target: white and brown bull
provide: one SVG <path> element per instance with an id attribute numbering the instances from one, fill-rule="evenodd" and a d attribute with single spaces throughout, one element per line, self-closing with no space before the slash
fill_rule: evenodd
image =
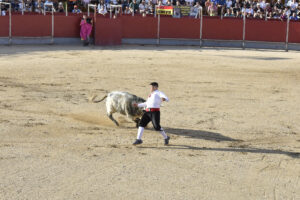
<path id="1" fill-rule="evenodd" d="M 135 103 L 142 103 L 146 101 L 144 99 L 132 94 L 131 94 L 127 92 L 115 91 L 109 93 L 99 100 L 95 100 L 96 96 L 98 95 L 94 95 L 91 99 L 92 102 L 97 103 L 98 103 L 102 101 L 106 98 L 107 98 L 106 102 L 106 106 L 107 116 L 119 127 L 119 123 L 113 118 L 113 113 L 119 113 L 123 115 L 125 115 L 130 119 L 136 123 L 136 127 L 138 127 L 138 124 L 142 115 L 143 115 L 143 108 L 139 108 L 132 105 Z"/>

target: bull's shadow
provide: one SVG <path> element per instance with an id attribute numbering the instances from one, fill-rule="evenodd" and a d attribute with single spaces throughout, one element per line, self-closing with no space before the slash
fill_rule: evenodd
<path id="1" fill-rule="evenodd" d="M 234 139 L 227 136 L 221 135 L 223 134 L 213 132 L 198 130 L 186 129 L 174 128 L 164 127 L 165 132 L 168 134 L 178 135 L 190 138 L 194 138 L 198 139 L 209 140 L 218 142 L 225 141 L 241 141 L 243 140 Z"/>

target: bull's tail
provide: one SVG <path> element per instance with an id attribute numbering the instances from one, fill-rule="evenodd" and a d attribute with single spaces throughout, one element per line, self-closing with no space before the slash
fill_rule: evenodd
<path id="1" fill-rule="evenodd" d="M 93 95 L 89 100 L 90 102 L 97 103 L 102 102 L 106 97 L 107 99 L 107 95 L 106 95 L 102 98 L 103 99 L 97 100 L 94 99 L 98 96 L 97 95 Z"/>

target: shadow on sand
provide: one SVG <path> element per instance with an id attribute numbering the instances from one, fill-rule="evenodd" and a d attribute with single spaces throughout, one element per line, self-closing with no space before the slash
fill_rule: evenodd
<path id="1" fill-rule="evenodd" d="M 153 149 L 169 149 L 188 150 L 192 150 L 211 151 L 230 152 L 249 153 L 268 154 L 285 155 L 289 156 L 293 158 L 300 158 L 300 153 L 298 152 L 294 152 L 278 150 L 254 148 L 214 148 L 200 147 L 196 147 L 188 145 L 167 145 L 169 146 L 159 147 L 153 147 L 141 146 L 138 148 Z"/>
<path id="2" fill-rule="evenodd" d="M 197 130 L 188 129 L 184 129 L 174 128 L 164 127 L 164 129 L 166 132 L 166 133 L 183 136 L 190 138 L 192 138 L 208 140 L 219 142 L 224 141 L 243 141 L 241 140 L 235 139 L 225 136 L 221 135 L 223 134 L 213 132 Z"/>
<path id="3" fill-rule="evenodd" d="M 162 147 L 140 146 L 138 148 L 168 149 L 189 150 L 213 151 L 229 152 L 252 153 L 266 154 L 285 155 L 289 156 L 293 158 L 300 158 L 300 152 L 294 152 L 286 151 L 275 149 L 270 149 L 254 148 L 246 146 L 244 147 L 241 146 L 237 147 L 219 148 L 197 147 L 192 146 L 188 145 L 172 145 L 172 142 L 170 145 Z M 219 133 L 205 131 L 197 130 L 186 129 L 172 128 L 166 127 L 164 128 L 167 134 L 183 136 L 189 138 L 193 138 L 213 141 L 220 142 L 224 141 L 237 142 L 243 142 L 243 140 L 234 139 L 223 135 Z"/>

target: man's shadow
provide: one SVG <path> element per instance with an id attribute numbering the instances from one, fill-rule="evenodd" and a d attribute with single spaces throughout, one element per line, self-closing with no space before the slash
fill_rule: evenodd
<path id="1" fill-rule="evenodd" d="M 188 129 L 184 129 L 174 128 L 164 127 L 165 132 L 170 134 L 184 136 L 190 138 L 202 139 L 206 140 L 210 140 L 218 142 L 225 141 L 243 141 L 241 140 L 235 139 L 225 136 L 221 135 L 223 134 L 213 132 L 197 130 Z"/>
<path id="2" fill-rule="evenodd" d="M 152 148 L 169 149 L 190 150 L 213 151 L 232 152 L 249 153 L 270 154 L 285 155 L 289 156 L 293 158 L 300 158 L 300 152 L 294 152 L 286 151 L 275 149 L 270 149 L 254 148 L 243 145 L 242 145 L 235 147 L 230 146 L 227 148 L 214 148 L 200 147 L 196 147 L 188 145 L 172 145 L 172 142 L 170 145 L 162 147 L 158 147 L 140 146 L 137 148 Z M 167 134 L 183 136 L 185 137 L 192 138 L 207 140 L 219 142 L 227 141 L 236 142 L 243 142 L 243 140 L 236 139 L 226 136 L 221 135 L 223 134 L 213 132 L 197 130 L 173 128 L 165 127 L 164 130 L 165 130 Z"/>

